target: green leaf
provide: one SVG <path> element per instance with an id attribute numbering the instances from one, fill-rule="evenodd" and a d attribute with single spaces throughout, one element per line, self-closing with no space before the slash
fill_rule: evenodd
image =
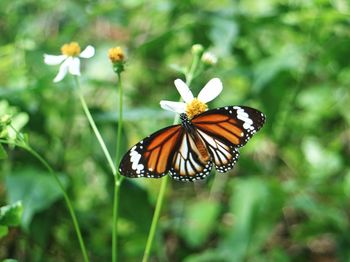
<path id="1" fill-rule="evenodd" d="M 303 68 L 305 63 L 305 59 L 301 50 L 291 45 L 287 45 L 279 50 L 272 56 L 260 61 L 255 67 L 254 71 L 255 79 L 253 86 L 253 91 L 257 92 L 261 91 L 264 87 L 267 87 L 270 82 L 276 77 L 276 75 L 283 71 L 294 71 L 299 72 Z"/>
<path id="2" fill-rule="evenodd" d="M 22 207 L 22 203 L 19 201 L 16 202 L 16 203 L 9 205 L 4 206 L 0 208 L 0 225 L 12 226 L 16 226 L 19 225 L 21 220 L 23 208 Z"/>
<path id="3" fill-rule="evenodd" d="M 0 136 L 7 139 L 11 142 L 14 142 L 18 137 L 18 132 L 28 123 L 29 119 L 29 117 L 27 113 L 23 112 L 19 112 L 18 108 L 9 105 L 9 103 L 5 100 L 0 100 L 0 116 L 8 116 L 8 121 L 5 121 L 6 123 L 0 132 Z M 12 127 L 9 126 L 11 125 Z"/>
<path id="4" fill-rule="evenodd" d="M 7 153 L 5 149 L 3 147 L 1 143 L 0 146 L 0 161 L 2 159 L 6 159 L 7 157 Z"/>
<path id="5" fill-rule="evenodd" d="M 284 200 L 284 193 L 281 189 L 279 181 L 268 181 L 264 178 L 251 178 L 247 179 L 238 179 L 234 181 L 233 188 L 233 197 L 231 198 L 230 211 L 234 216 L 234 228 L 227 232 L 227 238 L 224 239 L 221 246 L 223 255 L 230 255 L 232 261 L 240 261 L 249 260 L 249 254 L 253 257 L 258 254 L 273 229 L 275 221 L 280 218 L 280 213 L 282 209 Z M 234 246 L 234 252 L 231 251 Z"/>
<path id="6" fill-rule="evenodd" d="M 29 117 L 27 113 L 23 113 L 21 112 L 12 117 L 12 121 L 11 125 L 18 131 L 22 129 L 28 122 L 29 121 Z M 9 134 L 8 134 L 10 139 L 14 140 L 17 138 L 18 134 L 11 128 L 8 129 Z"/>
<path id="7" fill-rule="evenodd" d="M 12 175 L 6 177 L 6 184 L 8 197 L 11 202 L 22 200 L 23 206 L 24 206 L 22 220 L 22 224 L 25 229 L 27 229 L 35 213 L 43 210 L 49 207 L 57 200 L 62 197 L 62 192 L 52 176 L 52 174 L 38 170 L 30 168 L 19 170 Z M 65 187 L 67 184 L 67 179 L 60 177 L 61 182 Z"/>
<path id="8" fill-rule="evenodd" d="M 344 192 L 347 197 L 350 197 L 350 170 L 348 170 L 344 178 L 343 188 Z"/>
<path id="9" fill-rule="evenodd" d="M 186 262 L 203 262 L 220 261 L 225 261 L 224 259 L 220 257 L 220 252 L 216 250 L 212 250 L 208 249 L 210 250 L 206 250 L 197 254 L 193 254 L 186 257 L 183 261 Z"/>
<path id="10" fill-rule="evenodd" d="M 336 152 L 329 150 L 322 145 L 316 137 L 306 137 L 303 142 L 301 148 L 305 156 L 306 161 L 310 164 L 310 170 L 309 175 L 314 179 L 322 179 L 337 174 L 337 172 L 341 170 L 342 164 L 341 156 Z"/>
<path id="11" fill-rule="evenodd" d="M 0 225 L 0 238 L 1 238 L 7 235 L 8 233 L 8 228 L 9 227 Z"/>
<path id="12" fill-rule="evenodd" d="M 199 200 L 201 201 L 196 201 L 188 205 L 186 210 L 185 217 L 185 222 L 182 228 L 181 234 L 185 239 L 188 244 L 195 247 L 202 245 L 208 238 L 210 234 L 214 228 L 216 224 L 216 220 L 219 213 L 220 207 L 219 203 L 206 200 Z"/>
<path id="13" fill-rule="evenodd" d="M 215 52 L 218 56 L 222 56 L 222 57 L 226 56 L 230 54 L 230 50 L 233 44 L 236 39 L 238 33 L 238 29 L 237 24 L 233 19 L 220 18 L 216 16 L 212 18 L 210 22 L 212 27 L 210 31 L 209 36 L 213 43 L 215 47 Z"/>

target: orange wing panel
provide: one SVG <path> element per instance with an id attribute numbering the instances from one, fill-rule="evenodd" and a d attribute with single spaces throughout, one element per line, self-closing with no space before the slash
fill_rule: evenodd
<path id="1" fill-rule="evenodd" d="M 148 169 L 151 170 L 155 170 L 157 164 L 158 156 L 160 152 L 160 148 L 156 148 L 151 152 L 147 152 L 148 158 L 149 156 L 148 163 Z"/>
<path id="2" fill-rule="evenodd" d="M 223 137 L 228 140 L 232 143 L 235 144 L 239 144 L 240 142 L 239 138 L 234 134 L 230 132 L 226 129 L 218 125 L 208 124 L 197 124 L 198 127 L 205 131 L 207 130 L 216 135 L 220 137 Z"/>
<path id="3" fill-rule="evenodd" d="M 148 145 L 147 150 L 151 150 L 159 146 L 170 137 L 174 135 L 181 127 L 182 126 L 177 126 L 173 128 L 171 128 L 157 135 L 155 139 Z"/>
<path id="4" fill-rule="evenodd" d="M 174 135 L 176 136 L 173 136 L 169 139 L 161 146 L 160 153 L 157 163 L 156 170 L 158 173 L 162 173 L 166 170 L 169 158 L 169 156 L 174 149 L 174 147 L 178 137 L 178 135 Z"/>
<path id="5" fill-rule="evenodd" d="M 214 123 L 226 121 L 230 118 L 226 115 L 220 114 L 210 114 L 208 115 L 201 116 L 192 120 L 192 122 L 197 124 L 202 123 Z"/>
<path id="6" fill-rule="evenodd" d="M 234 135 L 238 136 L 239 137 L 243 137 L 244 135 L 243 130 L 239 128 L 235 125 L 230 124 L 232 123 L 227 122 L 224 122 L 217 124 L 222 127 L 228 131 L 234 133 Z"/>

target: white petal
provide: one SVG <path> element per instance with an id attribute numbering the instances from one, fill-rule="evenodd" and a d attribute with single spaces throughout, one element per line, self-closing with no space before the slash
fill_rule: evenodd
<path id="1" fill-rule="evenodd" d="M 66 75 L 68 70 L 69 64 L 69 63 L 71 60 L 69 57 L 68 59 L 64 61 L 61 65 L 59 69 L 59 71 L 55 78 L 54 78 L 53 82 L 56 82 L 54 83 L 61 81 Z"/>
<path id="2" fill-rule="evenodd" d="M 79 57 L 86 58 L 92 58 L 90 57 L 94 56 L 95 52 L 95 50 L 93 46 L 89 45 L 80 53 Z"/>
<path id="3" fill-rule="evenodd" d="M 174 82 L 175 85 L 183 100 L 187 103 L 193 100 L 193 95 L 191 91 L 185 82 L 184 82 L 180 79 L 176 79 Z"/>
<path id="4" fill-rule="evenodd" d="M 80 59 L 76 57 L 72 58 L 70 59 L 72 59 L 70 63 L 69 64 L 69 73 L 73 75 L 80 75 Z"/>
<path id="5" fill-rule="evenodd" d="M 220 94 L 223 88 L 221 80 L 218 78 L 213 78 L 206 84 L 200 92 L 198 96 L 198 99 L 204 103 L 206 103 L 213 100 L 214 99 Z"/>
<path id="6" fill-rule="evenodd" d="M 52 55 L 44 54 L 44 63 L 50 65 L 57 65 L 63 62 L 67 57 L 66 55 Z"/>
<path id="7" fill-rule="evenodd" d="M 177 102 L 162 100 L 161 102 L 160 100 L 160 105 L 163 109 L 171 111 L 178 113 L 185 113 L 186 103 L 182 102 Z"/>

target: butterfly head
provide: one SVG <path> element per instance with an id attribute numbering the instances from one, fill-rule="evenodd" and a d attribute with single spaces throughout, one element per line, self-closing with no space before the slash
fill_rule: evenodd
<path id="1" fill-rule="evenodd" d="M 192 132 L 193 130 L 193 126 L 190 119 L 189 118 L 185 113 L 181 113 L 180 116 L 181 121 L 181 125 L 189 132 Z"/>
<path id="2" fill-rule="evenodd" d="M 181 122 L 184 123 L 188 123 L 189 125 L 190 121 L 188 117 L 185 113 L 181 113 L 180 116 Z"/>

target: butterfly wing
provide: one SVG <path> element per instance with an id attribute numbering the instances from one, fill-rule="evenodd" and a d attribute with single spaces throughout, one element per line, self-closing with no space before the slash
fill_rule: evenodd
<path id="1" fill-rule="evenodd" d="M 180 125 L 174 125 L 162 129 L 150 135 L 132 147 L 124 156 L 119 166 L 119 170 L 122 175 L 133 178 L 138 177 L 159 178 L 167 174 L 172 164 L 172 157 L 174 153 L 174 149 L 178 144 L 178 142 L 183 132 L 183 127 Z"/>
<path id="2" fill-rule="evenodd" d="M 244 146 L 251 137 L 262 127 L 265 122 L 265 116 L 259 111 L 250 107 L 238 106 L 228 106 L 207 111 L 195 117 L 192 121 L 198 132 L 206 144 L 216 168 L 220 172 L 225 172 L 233 168 L 239 156 L 238 148 Z"/>
<path id="3" fill-rule="evenodd" d="M 214 136 L 200 129 L 196 129 L 202 139 L 205 141 L 207 147 L 210 154 L 211 158 L 215 165 L 216 170 L 220 172 L 226 172 L 233 168 L 239 157 L 239 153 L 237 148 L 233 145 L 228 143 L 224 140 L 220 138 Z"/>
<path id="4" fill-rule="evenodd" d="M 237 148 L 243 146 L 263 125 L 265 121 L 265 116 L 259 111 L 248 107 L 238 106 L 230 106 L 207 111 L 197 116 L 192 120 L 195 130 L 191 133 L 180 125 L 176 125 L 164 128 L 144 139 L 137 144 L 128 151 L 123 158 L 120 164 L 119 169 L 122 175 L 130 177 L 141 177 L 158 178 L 164 176 L 169 171 L 171 176 L 175 179 L 185 181 L 192 181 L 204 178 L 209 175 L 213 162 L 219 172 L 225 172 L 232 168 L 238 159 L 239 153 Z"/>
<path id="5" fill-rule="evenodd" d="M 212 162 L 210 159 L 209 153 L 206 146 L 204 141 L 196 134 L 191 134 L 184 129 L 175 152 L 172 159 L 172 163 L 170 171 L 170 176 L 176 180 L 187 181 L 191 181 L 203 179 L 209 175 L 212 168 Z"/>

